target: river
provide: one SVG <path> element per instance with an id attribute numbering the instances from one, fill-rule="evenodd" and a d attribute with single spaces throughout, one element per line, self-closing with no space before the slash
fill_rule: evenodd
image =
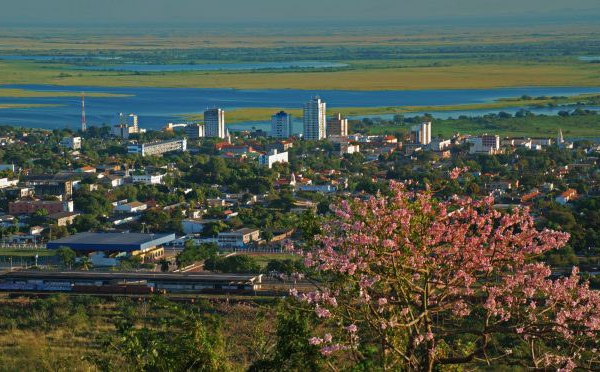
<path id="1" fill-rule="evenodd" d="M 338 90 L 320 91 L 296 90 L 247 90 L 225 89 L 98 87 L 70 87 L 43 85 L 4 85 L 0 89 L 13 88 L 58 92 L 99 92 L 132 95 L 128 97 L 86 97 L 86 113 L 88 126 L 93 125 L 112 124 L 116 113 L 121 112 L 138 114 L 141 128 L 157 129 L 169 122 L 181 122 L 181 115 L 202 113 L 208 107 L 221 107 L 227 110 L 239 108 L 301 108 L 303 103 L 315 95 L 319 95 L 327 103 L 328 112 L 332 113 L 338 107 L 432 106 L 486 103 L 500 98 L 528 96 L 569 96 L 588 93 L 600 93 L 600 87 L 526 87 L 483 89 L 394 91 L 342 91 Z M 81 114 L 80 97 L 25 98 L 12 98 L 0 97 L 0 104 L 52 104 L 61 106 L 12 109 L 0 109 L 0 124 L 51 129 L 68 127 L 79 128 Z M 441 117 L 464 115 L 479 115 L 491 112 L 518 110 L 518 107 L 507 109 L 431 112 L 434 116 Z M 556 113 L 556 109 L 532 109 L 533 112 Z M 255 123 L 262 126 L 269 122 L 270 118 L 267 114 L 262 122 Z M 230 129 L 240 129 L 240 124 L 231 125 Z"/>

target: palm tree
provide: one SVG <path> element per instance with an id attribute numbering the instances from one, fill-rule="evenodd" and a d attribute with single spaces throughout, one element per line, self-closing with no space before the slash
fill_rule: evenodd
<path id="1" fill-rule="evenodd" d="M 88 271 L 93 267 L 91 259 L 87 256 L 85 256 L 81 258 L 80 262 L 80 266 L 81 270 Z"/>

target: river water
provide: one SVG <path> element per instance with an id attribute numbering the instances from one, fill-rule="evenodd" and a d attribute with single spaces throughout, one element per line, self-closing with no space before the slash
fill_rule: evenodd
<path id="1" fill-rule="evenodd" d="M 403 106 L 426 106 L 472 104 L 492 102 L 498 98 L 528 96 L 568 96 L 589 93 L 600 93 L 600 87 L 526 87 L 483 89 L 392 91 L 352 91 L 265 90 L 210 89 L 178 88 L 154 88 L 72 87 L 37 85 L 7 85 L 0 88 L 16 88 L 56 92 L 99 92 L 132 95 L 128 97 L 86 97 L 86 113 L 88 126 L 94 125 L 113 124 L 117 112 L 136 113 L 139 117 L 139 125 L 144 128 L 157 129 L 169 122 L 182 122 L 182 114 L 198 114 L 210 107 L 219 107 L 229 110 L 240 108 L 301 108 L 303 103 L 318 94 L 327 104 L 329 114 L 334 112 L 337 107 L 380 107 Z M 52 104 L 61 106 L 14 109 L 0 109 L 0 125 L 10 125 L 41 128 L 80 128 L 81 104 L 79 97 L 27 98 L 8 98 L 0 97 L 0 104 Z M 501 111 L 516 112 L 519 107 L 505 109 L 431 112 L 434 116 L 442 118 L 450 116 L 475 115 Z M 254 125 L 258 128 L 266 128 L 270 119 L 266 114 L 264 120 L 254 123 L 230 125 L 233 130 Z M 530 110 L 539 113 L 554 114 L 561 109 L 551 109 L 543 108 Z M 374 115 L 382 117 L 391 117 L 391 115 Z"/>

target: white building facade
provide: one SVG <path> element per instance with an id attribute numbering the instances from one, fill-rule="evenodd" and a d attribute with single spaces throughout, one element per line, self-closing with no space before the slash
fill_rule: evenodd
<path id="1" fill-rule="evenodd" d="M 429 145 L 431 142 L 431 136 L 432 122 L 424 122 L 411 128 L 411 139 L 413 143 L 424 145 Z"/>
<path id="2" fill-rule="evenodd" d="M 225 127 L 225 111 L 219 108 L 208 109 L 209 110 L 204 111 L 204 124 L 205 136 L 208 137 L 226 138 L 227 135 Z"/>
<path id="3" fill-rule="evenodd" d="M 320 140 L 326 138 L 326 103 L 322 101 L 319 97 L 314 97 L 304 105 L 303 112 L 303 138 L 306 140 Z"/>
<path id="4" fill-rule="evenodd" d="M 278 153 L 277 149 L 272 149 L 269 153 L 260 155 L 258 158 L 259 164 L 261 166 L 267 166 L 268 168 L 272 168 L 272 165 L 276 163 L 288 163 L 288 152 L 284 152 Z"/>

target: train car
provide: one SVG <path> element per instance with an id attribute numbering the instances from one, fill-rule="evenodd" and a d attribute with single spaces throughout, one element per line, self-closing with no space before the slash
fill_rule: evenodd
<path id="1" fill-rule="evenodd" d="M 101 294 L 150 294 L 154 292 L 154 288 L 143 285 L 102 285 L 98 286 L 92 285 L 74 285 L 72 291 L 78 293 Z"/>

